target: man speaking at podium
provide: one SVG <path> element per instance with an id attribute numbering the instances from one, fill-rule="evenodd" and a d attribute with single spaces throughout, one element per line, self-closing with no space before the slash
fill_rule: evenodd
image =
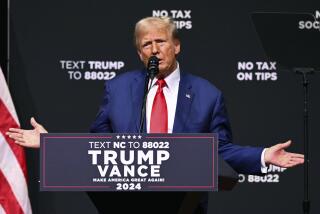
<path id="1" fill-rule="evenodd" d="M 144 132 L 151 133 L 218 133 L 219 137 L 219 153 L 228 164 L 239 173 L 252 174 L 258 174 L 265 173 L 267 169 L 266 165 L 271 164 L 286 168 L 304 163 L 304 156 L 300 154 L 290 153 L 283 150 L 290 145 L 290 141 L 267 148 L 247 147 L 232 144 L 231 130 L 222 93 L 216 87 L 206 80 L 185 72 L 176 59 L 180 51 L 180 43 L 176 27 L 172 19 L 165 17 L 148 17 L 139 21 L 135 26 L 134 39 L 139 57 L 147 68 L 150 57 L 155 56 L 159 61 L 159 72 L 153 80 L 146 101 L 146 123 Z M 139 128 L 145 88 L 145 83 L 147 76 L 146 70 L 137 70 L 131 72 L 127 72 L 112 80 L 106 82 L 103 101 L 96 118 L 91 127 L 91 132 L 104 133 L 139 133 Z M 32 147 L 36 147 L 40 143 L 30 140 L 30 136 L 44 132 L 43 127 L 32 119 L 32 125 L 36 128 L 32 130 L 10 129 L 9 135 L 20 145 Z M 201 213 L 206 213 L 207 205 L 205 201 L 201 206 Z M 99 193 L 102 197 L 104 193 Z M 168 195 L 173 193 L 165 193 Z"/>
<path id="2" fill-rule="evenodd" d="M 146 108 L 146 133 L 219 133 L 219 153 L 238 173 L 259 174 L 266 171 L 266 164 L 272 164 L 284 167 L 290 167 L 303 163 L 303 156 L 285 152 L 283 149 L 289 146 L 290 142 L 279 144 L 270 148 L 246 147 L 232 144 L 231 130 L 222 94 L 216 87 L 206 80 L 182 71 L 176 58 L 180 51 L 180 43 L 176 27 L 172 19 L 165 17 L 148 17 L 139 21 L 135 26 L 134 39 L 139 57 L 147 68 L 150 57 L 155 56 L 159 59 L 159 73 L 154 79 L 147 97 Z M 106 82 L 103 101 L 94 123 L 91 128 L 91 132 L 114 133 L 139 133 L 140 114 L 143 102 L 145 80 L 147 75 L 145 70 L 136 70 L 119 76 L 113 80 Z"/>
<path id="3" fill-rule="evenodd" d="M 231 130 L 222 93 L 208 81 L 185 72 L 176 59 L 180 51 L 180 43 L 176 26 L 170 18 L 147 17 L 141 20 L 135 25 L 134 39 L 138 54 L 147 69 L 150 57 L 155 56 L 159 59 L 159 72 L 151 84 L 151 88 L 147 96 L 146 109 L 146 133 L 218 133 L 219 139 L 219 153 L 238 173 L 253 174 L 259 174 L 267 171 L 266 164 L 274 164 L 283 167 L 289 167 L 301 163 L 303 159 L 298 155 L 285 153 L 283 149 L 287 147 L 290 143 L 280 144 L 272 148 L 265 149 L 256 147 L 245 147 L 232 144 Z M 139 131 L 140 113 L 143 103 L 145 80 L 148 74 L 144 69 L 126 73 L 113 80 L 106 83 L 103 102 L 101 106 L 96 119 L 91 128 L 91 132 L 104 132 L 135 133 Z M 206 213 L 206 201 L 202 205 L 202 213 Z"/>

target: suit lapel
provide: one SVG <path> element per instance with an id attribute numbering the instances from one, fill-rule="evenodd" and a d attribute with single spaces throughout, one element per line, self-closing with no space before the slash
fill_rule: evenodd
<path id="1" fill-rule="evenodd" d="M 131 90 L 132 104 L 132 114 L 134 125 L 135 126 L 134 129 L 136 133 L 138 133 L 140 124 L 141 109 L 143 100 L 144 92 L 144 88 L 146 76 L 146 72 L 142 71 L 141 73 L 137 75 L 131 85 Z"/>
<path id="2" fill-rule="evenodd" d="M 189 80 L 187 75 L 182 72 L 181 73 L 177 102 L 176 111 L 175 116 L 173 129 L 173 133 L 182 133 L 184 132 L 184 128 L 189 115 L 194 94 L 191 90 L 192 88 L 191 82 Z"/>

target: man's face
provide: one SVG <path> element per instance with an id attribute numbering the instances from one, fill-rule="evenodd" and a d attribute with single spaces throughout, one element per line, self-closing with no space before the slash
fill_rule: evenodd
<path id="1" fill-rule="evenodd" d="M 154 55 L 159 59 L 159 73 L 158 78 L 160 77 L 164 78 L 165 77 L 175 70 L 177 65 L 176 60 L 176 56 L 180 51 L 180 43 L 178 40 L 174 40 L 167 30 L 150 26 L 150 27 L 145 28 L 138 38 L 139 43 L 138 52 L 139 56 L 143 63 L 147 66 L 149 58 Z"/>

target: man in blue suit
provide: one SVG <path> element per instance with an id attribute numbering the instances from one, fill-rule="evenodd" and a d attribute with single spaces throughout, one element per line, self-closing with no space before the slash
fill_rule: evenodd
<path id="1" fill-rule="evenodd" d="M 174 22 L 169 18 L 148 17 L 141 20 L 135 26 L 135 42 L 138 54 L 142 62 L 147 66 L 150 56 L 156 56 L 159 60 L 159 73 L 153 81 L 148 84 L 152 86 L 147 96 L 146 109 L 146 127 L 144 131 L 148 133 L 156 132 L 177 133 L 205 133 L 214 132 L 219 134 L 219 153 L 227 163 L 239 173 L 252 174 L 260 174 L 266 172 L 266 165 L 271 164 L 283 167 L 291 167 L 304 163 L 304 156 L 300 154 L 290 153 L 283 150 L 290 145 L 290 141 L 267 148 L 247 147 L 232 144 L 231 130 L 222 93 L 208 81 L 185 72 L 179 65 L 176 58 L 180 51 L 180 43 Z M 110 133 L 135 133 L 139 132 L 140 114 L 143 101 L 146 73 L 144 69 L 125 73 L 112 80 L 106 82 L 103 101 L 96 118 L 91 128 L 91 132 Z M 34 126 L 34 130 L 12 129 L 7 133 L 11 138 L 15 139 L 17 144 L 28 147 L 39 147 L 39 134 L 47 131 L 32 118 L 30 123 Z M 206 203 L 202 203 L 204 209 L 202 213 L 206 212 Z M 120 204 L 122 195 L 118 195 Z M 149 213 L 159 213 L 154 210 Z"/>
<path id="2" fill-rule="evenodd" d="M 136 24 L 135 31 L 135 41 L 138 53 L 143 63 L 147 68 L 148 61 L 151 56 L 156 56 L 159 60 L 159 73 L 151 84 L 151 88 L 147 97 L 146 108 L 146 127 L 145 132 L 152 132 L 152 116 L 156 98 L 159 91 L 160 85 L 156 83 L 160 80 L 164 81 L 165 86 L 160 90 L 165 104 L 161 111 L 156 123 L 162 123 L 160 120 L 164 118 L 165 128 L 159 132 L 172 133 L 218 133 L 219 139 L 219 152 L 225 161 L 231 165 L 237 172 L 248 174 L 260 174 L 266 171 L 266 164 L 274 164 L 283 167 L 289 167 L 303 162 L 303 157 L 297 154 L 287 153 L 283 149 L 289 146 L 290 142 L 283 144 L 279 144 L 273 147 L 267 149 L 255 147 L 245 147 L 233 144 L 230 126 L 222 93 L 214 86 L 206 80 L 183 71 L 176 59 L 177 54 L 180 52 L 180 43 L 175 25 L 171 19 L 167 18 L 162 18 L 150 17 L 141 20 Z M 106 82 L 103 101 L 96 118 L 91 128 L 91 132 L 138 133 L 141 114 L 140 113 L 143 104 L 144 90 L 147 74 L 146 70 L 138 70 L 125 73 L 110 81 Z M 205 195 L 197 210 L 192 213 L 206 213 L 207 207 L 207 195 Z M 91 197 L 96 199 L 93 194 Z"/>
<path id="3" fill-rule="evenodd" d="M 174 22 L 169 18 L 148 17 L 141 20 L 136 24 L 135 31 L 135 43 L 139 57 L 146 67 L 150 56 L 156 56 L 159 60 L 159 73 L 151 84 L 152 86 L 147 98 L 146 124 L 147 124 L 145 131 L 150 132 L 152 106 L 158 87 L 157 80 L 162 79 L 166 82 L 163 92 L 167 106 L 167 133 L 208 133 L 215 132 L 219 134 L 219 153 L 238 173 L 260 174 L 264 169 L 266 164 L 272 164 L 284 167 L 291 167 L 303 163 L 303 155 L 285 152 L 284 149 L 290 145 L 289 141 L 283 144 L 278 144 L 267 149 L 255 147 L 245 147 L 232 144 L 232 139 L 230 126 L 222 93 L 216 87 L 206 80 L 182 71 L 176 58 L 180 51 L 180 43 Z M 136 133 L 139 131 L 140 115 L 143 100 L 145 80 L 147 77 L 145 70 L 138 70 L 125 73 L 112 80 L 106 82 L 103 101 L 96 118 L 91 128 L 91 132 L 119 132 Z"/>

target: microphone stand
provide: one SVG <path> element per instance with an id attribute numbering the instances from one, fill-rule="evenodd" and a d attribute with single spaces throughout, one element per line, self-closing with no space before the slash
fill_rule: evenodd
<path id="1" fill-rule="evenodd" d="M 302 81 L 304 93 L 304 135 L 303 139 L 304 145 L 304 153 L 305 157 L 304 168 L 304 189 L 303 210 L 304 214 L 309 214 L 310 210 L 310 204 L 309 191 L 310 187 L 309 182 L 309 168 L 310 170 L 309 162 L 310 164 L 309 157 L 309 120 L 308 99 L 308 90 L 309 82 L 307 78 L 308 76 L 309 75 L 314 73 L 314 69 L 312 68 L 294 68 L 294 72 L 298 74 L 302 75 Z"/>
<path id="2" fill-rule="evenodd" d="M 139 133 L 142 133 L 144 129 L 145 120 L 146 110 L 146 104 L 147 96 L 151 88 L 154 77 L 152 77 L 147 74 L 147 76 L 145 81 L 145 85 L 144 89 L 145 87 L 143 102 L 143 106 L 142 106 L 140 118 L 141 118 L 140 123 L 139 129 Z M 150 83 L 149 87 L 148 88 L 149 81 Z"/>

